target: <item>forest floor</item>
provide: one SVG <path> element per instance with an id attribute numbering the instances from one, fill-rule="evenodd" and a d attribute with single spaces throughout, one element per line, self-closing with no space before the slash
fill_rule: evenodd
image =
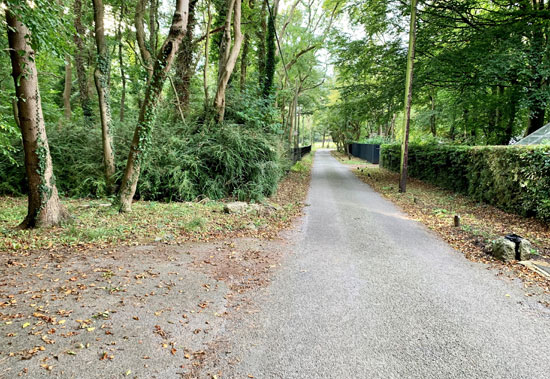
<path id="1" fill-rule="evenodd" d="M 489 205 L 473 201 L 467 197 L 429 184 L 413 178 L 409 178 L 406 194 L 399 193 L 398 188 L 399 175 L 357 158 L 348 159 L 346 155 L 332 150 L 333 156 L 348 166 L 359 178 L 398 206 L 413 219 L 422 223 L 435 232 L 451 246 L 462 253 L 471 261 L 487 263 L 491 268 L 499 270 L 499 275 L 520 278 L 526 287 L 535 287 L 550 294 L 550 280 L 529 269 L 518 262 L 503 263 L 489 255 L 489 245 L 492 240 L 513 232 L 530 240 L 540 255 L 535 259 L 550 262 L 550 226 L 538 220 L 508 213 Z M 461 219 L 461 227 L 454 227 L 454 215 L 459 215 Z"/>
<path id="2" fill-rule="evenodd" d="M 136 202 L 130 215 L 120 215 L 101 200 L 72 200 L 64 202 L 75 219 L 68 225 L 48 230 L 18 231 L 13 229 L 25 215 L 25 199 L 0 197 L 0 378 L 25 377 L 130 377 L 135 378 L 196 377 L 215 349 L 218 355 L 220 347 L 216 337 L 223 328 L 227 319 L 250 310 L 249 294 L 268 283 L 288 247 L 284 234 L 302 212 L 309 184 L 312 157 L 305 157 L 281 182 L 276 194 L 267 201 L 279 205 L 273 214 L 227 214 L 223 212 L 223 202 L 177 203 Z M 207 377 L 216 377 L 216 373 L 209 373 Z"/>

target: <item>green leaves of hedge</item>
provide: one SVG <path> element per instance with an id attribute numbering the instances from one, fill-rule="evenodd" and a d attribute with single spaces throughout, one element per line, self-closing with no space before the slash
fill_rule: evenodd
<path id="1" fill-rule="evenodd" d="M 409 159 L 408 164 L 410 176 L 420 179 L 445 188 L 468 195 L 477 201 L 482 201 L 508 211 L 526 216 L 534 216 L 545 221 L 550 221 L 550 146 L 487 146 L 481 147 L 438 145 L 424 145 L 412 144 L 409 148 Z M 381 167 L 394 171 L 399 171 L 400 159 L 400 145 L 383 145 L 381 149 Z"/>

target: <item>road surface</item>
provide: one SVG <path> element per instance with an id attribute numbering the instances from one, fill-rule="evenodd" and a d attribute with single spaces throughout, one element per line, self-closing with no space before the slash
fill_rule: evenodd
<path id="1" fill-rule="evenodd" d="M 257 300 L 258 310 L 233 330 L 234 347 L 228 356 L 241 362 L 223 371 L 225 377 L 286 378 L 550 378 L 550 311 L 533 299 L 527 298 L 520 283 L 497 277 L 486 265 L 470 262 L 417 222 L 410 220 L 392 204 L 359 180 L 324 149 L 316 153 L 305 219 L 296 237 L 296 250 L 283 263 L 272 283 Z"/>

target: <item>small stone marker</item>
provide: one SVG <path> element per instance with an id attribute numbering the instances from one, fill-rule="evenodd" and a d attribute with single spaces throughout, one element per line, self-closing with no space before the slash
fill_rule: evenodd
<path id="1" fill-rule="evenodd" d="M 459 215 L 454 215 L 454 227 L 460 227 L 460 223 L 461 219 Z"/>

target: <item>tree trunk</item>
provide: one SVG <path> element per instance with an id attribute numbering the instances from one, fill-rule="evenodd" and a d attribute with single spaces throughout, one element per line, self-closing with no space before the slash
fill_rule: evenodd
<path id="1" fill-rule="evenodd" d="M 118 54 L 120 70 L 122 90 L 121 94 L 120 105 L 120 111 L 119 116 L 120 122 L 124 122 L 125 110 L 126 86 L 126 79 L 125 75 L 123 54 L 122 33 L 121 27 L 122 21 L 124 17 L 124 9 L 125 11 L 124 3 L 122 3 L 120 17 L 118 25 L 117 33 L 118 41 Z"/>
<path id="2" fill-rule="evenodd" d="M 141 109 L 131 145 L 126 167 L 122 181 L 119 200 L 120 212 L 127 212 L 131 211 L 132 200 L 135 194 L 140 173 L 141 166 L 141 162 L 151 142 L 151 132 L 153 127 L 155 116 L 155 112 L 162 89 L 176 55 L 182 39 L 187 29 L 189 0 L 177 0 L 171 26 L 169 33 L 160 50 L 156 58 L 154 66 L 153 74 L 147 85 L 145 96 Z"/>
<path id="3" fill-rule="evenodd" d="M 401 154 L 400 180 L 399 187 L 399 191 L 403 193 L 406 192 L 407 176 L 408 152 L 409 134 L 412 99 L 412 91 L 415 53 L 416 31 L 416 20 L 417 0 L 411 0 L 411 12 L 409 36 L 409 43 L 407 63 L 405 98 L 404 104 L 405 104 L 403 128 L 404 133 Z"/>
<path id="4" fill-rule="evenodd" d="M 397 117 L 397 113 L 393 113 L 393 115 L 390 123 L 389 128 L 386 134 L 389 138 L 393 140 L 395 136 L 395 122 Z"/>
<path id="5" fill-rule="evenodd" d="M 207 110 L 209 105 L 208 82 L 208 76 L 209 54 L 209 50 L 210 32 L 212 20 L 212 16 L 210 6 L 210 0 L 208 0 L 206 5 L 207 9 L 207 23 L 205 45 L 204 51 L 205 61 L 203 73 L 203 84 L 205 100 L 205 111 Z"/>
<path id="6" fill-rule="evenodd" d="M 456 125 L 455 127 L 456 116 L 454 110 L 452 113 L 452 117 L 450 130 L 449 134 L 452 141 L 455 141 L 456 135 Z"/>
<path id="7" fill-rule="evenodd" d="M 545 112 L 546 112 L 545 105 L 537 101 L 530 107 L 530 113 L 528 122 L 528 126 L 527 130 L 525 134 L 526 136 L 536 131 L 544 126 Z"/>
<path id="8" fill-rule="evenodd" d="M 74 24 L 76 32 L 74 35 L 74 41 L 76 46 L 76 50 L 74 58 L 77 74 L 77 78 L 79 89 L 79 94 L 80 102 L 86 124 L 90 126 L 94 123 L 93 114 L 90 100 L 87 73 L 85 65 L 85 45 L 83 41 L 83 37 L 85 34 L 85 28 L 83 27 L 81 19 L 82 15 L 82 4 L 81 0 L 74 0 L 74 11 L 75 15 Z"/>
<path id="9" fill-rule="evenodd" d="M 37 70 L 35 63 L 35 54 L 28 41 L 30 33 L 26 26 L 19 22 L 12 10 L 6 9 L 6 19 L 11 62 L 17 100 L 18 116 L 24 146 L 25 164 L 28 183 L 28 213 L 24 221 L 20 224 L 19 228 L 30 228 L 56 225 L 68 218 L 68 213 L 60 201 L 57 190 L 45 127 L 38 84 Z"/>
<path id="10" fill-rule="evenodd" d="M 258 58 L 258 63 L 259 87 L 262 91 L 264 87 L 265 77 L 265 64 L 266 58 L 265 41 L 267 29 L 266 16 L 266 4 L 268 0 L 263 0 L 260 15 L 260 27 L 257 33 L 258 44 L 257 48 Z"/>
<path id="11" fill-rule="evenodd" d="M 249 48 L 250 38 L 248 33 L 247 32 L 244 36 L 243 49 L 242 56 L 241 54 L 240 77 L 240 92 L 244 92 L 246 84 L 247 69 L 248 63 L 248 52 Z"/>
<path id="12" fill-rule="evenodd" d="M 136 32 L 136 40 L 138 44 L 142 60 L 145 67 L 148 73 L 148 82 L 149 82 L 153 73 L 153 62 L 152 55 L 150 49 L 146 45 L 144 22 L 144 18 L 146 5 L 146 0 L 138 0 L 136 7 L 136 10 L 134 20 Z"/>
<path id="13" fill-rule="evenodd" d="M 71 59 L 69 54 L 65 54 L 65 79 L 63 95 L 64 111 L 64 116 L 66 120 L 71 120 L 71 104 L 70 99 L 71 101 L 72 77 L 72 72 Z"/>
<path id="14" fill-rule="evenodd" d="M 150 33 L 149 36 L 149 48 L 153 56 L 156 52 L 158 47 L 158 0 L 150 0 L 149 9 L 149 29 Z"/>
<path id="15" fill-rule="evenodd" d="M 218 123 L 223 122 L 225 110 L 226 91 L 228 83 L 232 73 L 238 57 L 244 37 L 241 31 L 241 0 L 227 0 L 228 7 L 225 24 L 224 33 L 222 41 L 222 45 L 220 51 L 220 61 L 218 75 L 218 83 L 214 103 L 218 117 Z M 231 46 L 231 17 L 233 13 L 233 27 L 234 37 L 233 46 Z"/>
<path id="16" fill-rule="evenodd" d="M 276 45 L 276 36 L 275 23 L 276 11 L 274 8 L 268 16 L 267 30 L 266 43 L 266 48 L 265 73 L 265 77 L 264 86 L 262 90 L 264 98 L 268 98 L 271 94 L 274 80 L 276 61 L 275 63 Z"/>
<path id="17" fill-rule="evenodd" d="M 97 51 L 97 64 L 94 73 L 95 84 L 98 95 L 100 116 L 102 131 L 104 173 L 108 195 L 114 193 L 114 184 L 115 164 L 113 148 L 112 127 L 112 123 L 109 94 L 110 95 L 109 83 L 110 71 L 110 56 L 106 45 L 104 31 L 104 8 L 102 0 L 93 0 L 95 32 L 95 36 Z"/>
<path id="18" fill-rule="evenodd" d="M 16 122 L 17 127 L 21 130 L 21 125 L 19 117 L 18 102 L 14 97 L 12 100 L 12 108 L 15 124 Z"/>
<path id="19" fill-rule="evenodd" d="M 325 145 L 326 131 L 323 131 L 322 140 L 322 147 L 323 149 Z"/>
<path id="20" fill-rule="evenodd" d="M 181 106 L 184 113 L 186 113 L 189 107 L 190 97 L 190 86 L 195 67 L 194 62 L 194 51 L 195 45 L 193 42 L 193 31 L 196 23 L 195 10 L 198 0 L 190 0 L 189 5 L 189 14 L 187 30 L 181 44 L 180 49 L 175 61 L 176 77 L 174 84 L 181 101 Z"/>
<path id="21" fill-rule="evenodd" d="M 435 94 L 430 94 L 431 106 L 430 125 L 430 130 L 432 134 L 433 137 L 437 137 L 436 120 L 435 110 L 436 104 L 436 99 Z"/>

